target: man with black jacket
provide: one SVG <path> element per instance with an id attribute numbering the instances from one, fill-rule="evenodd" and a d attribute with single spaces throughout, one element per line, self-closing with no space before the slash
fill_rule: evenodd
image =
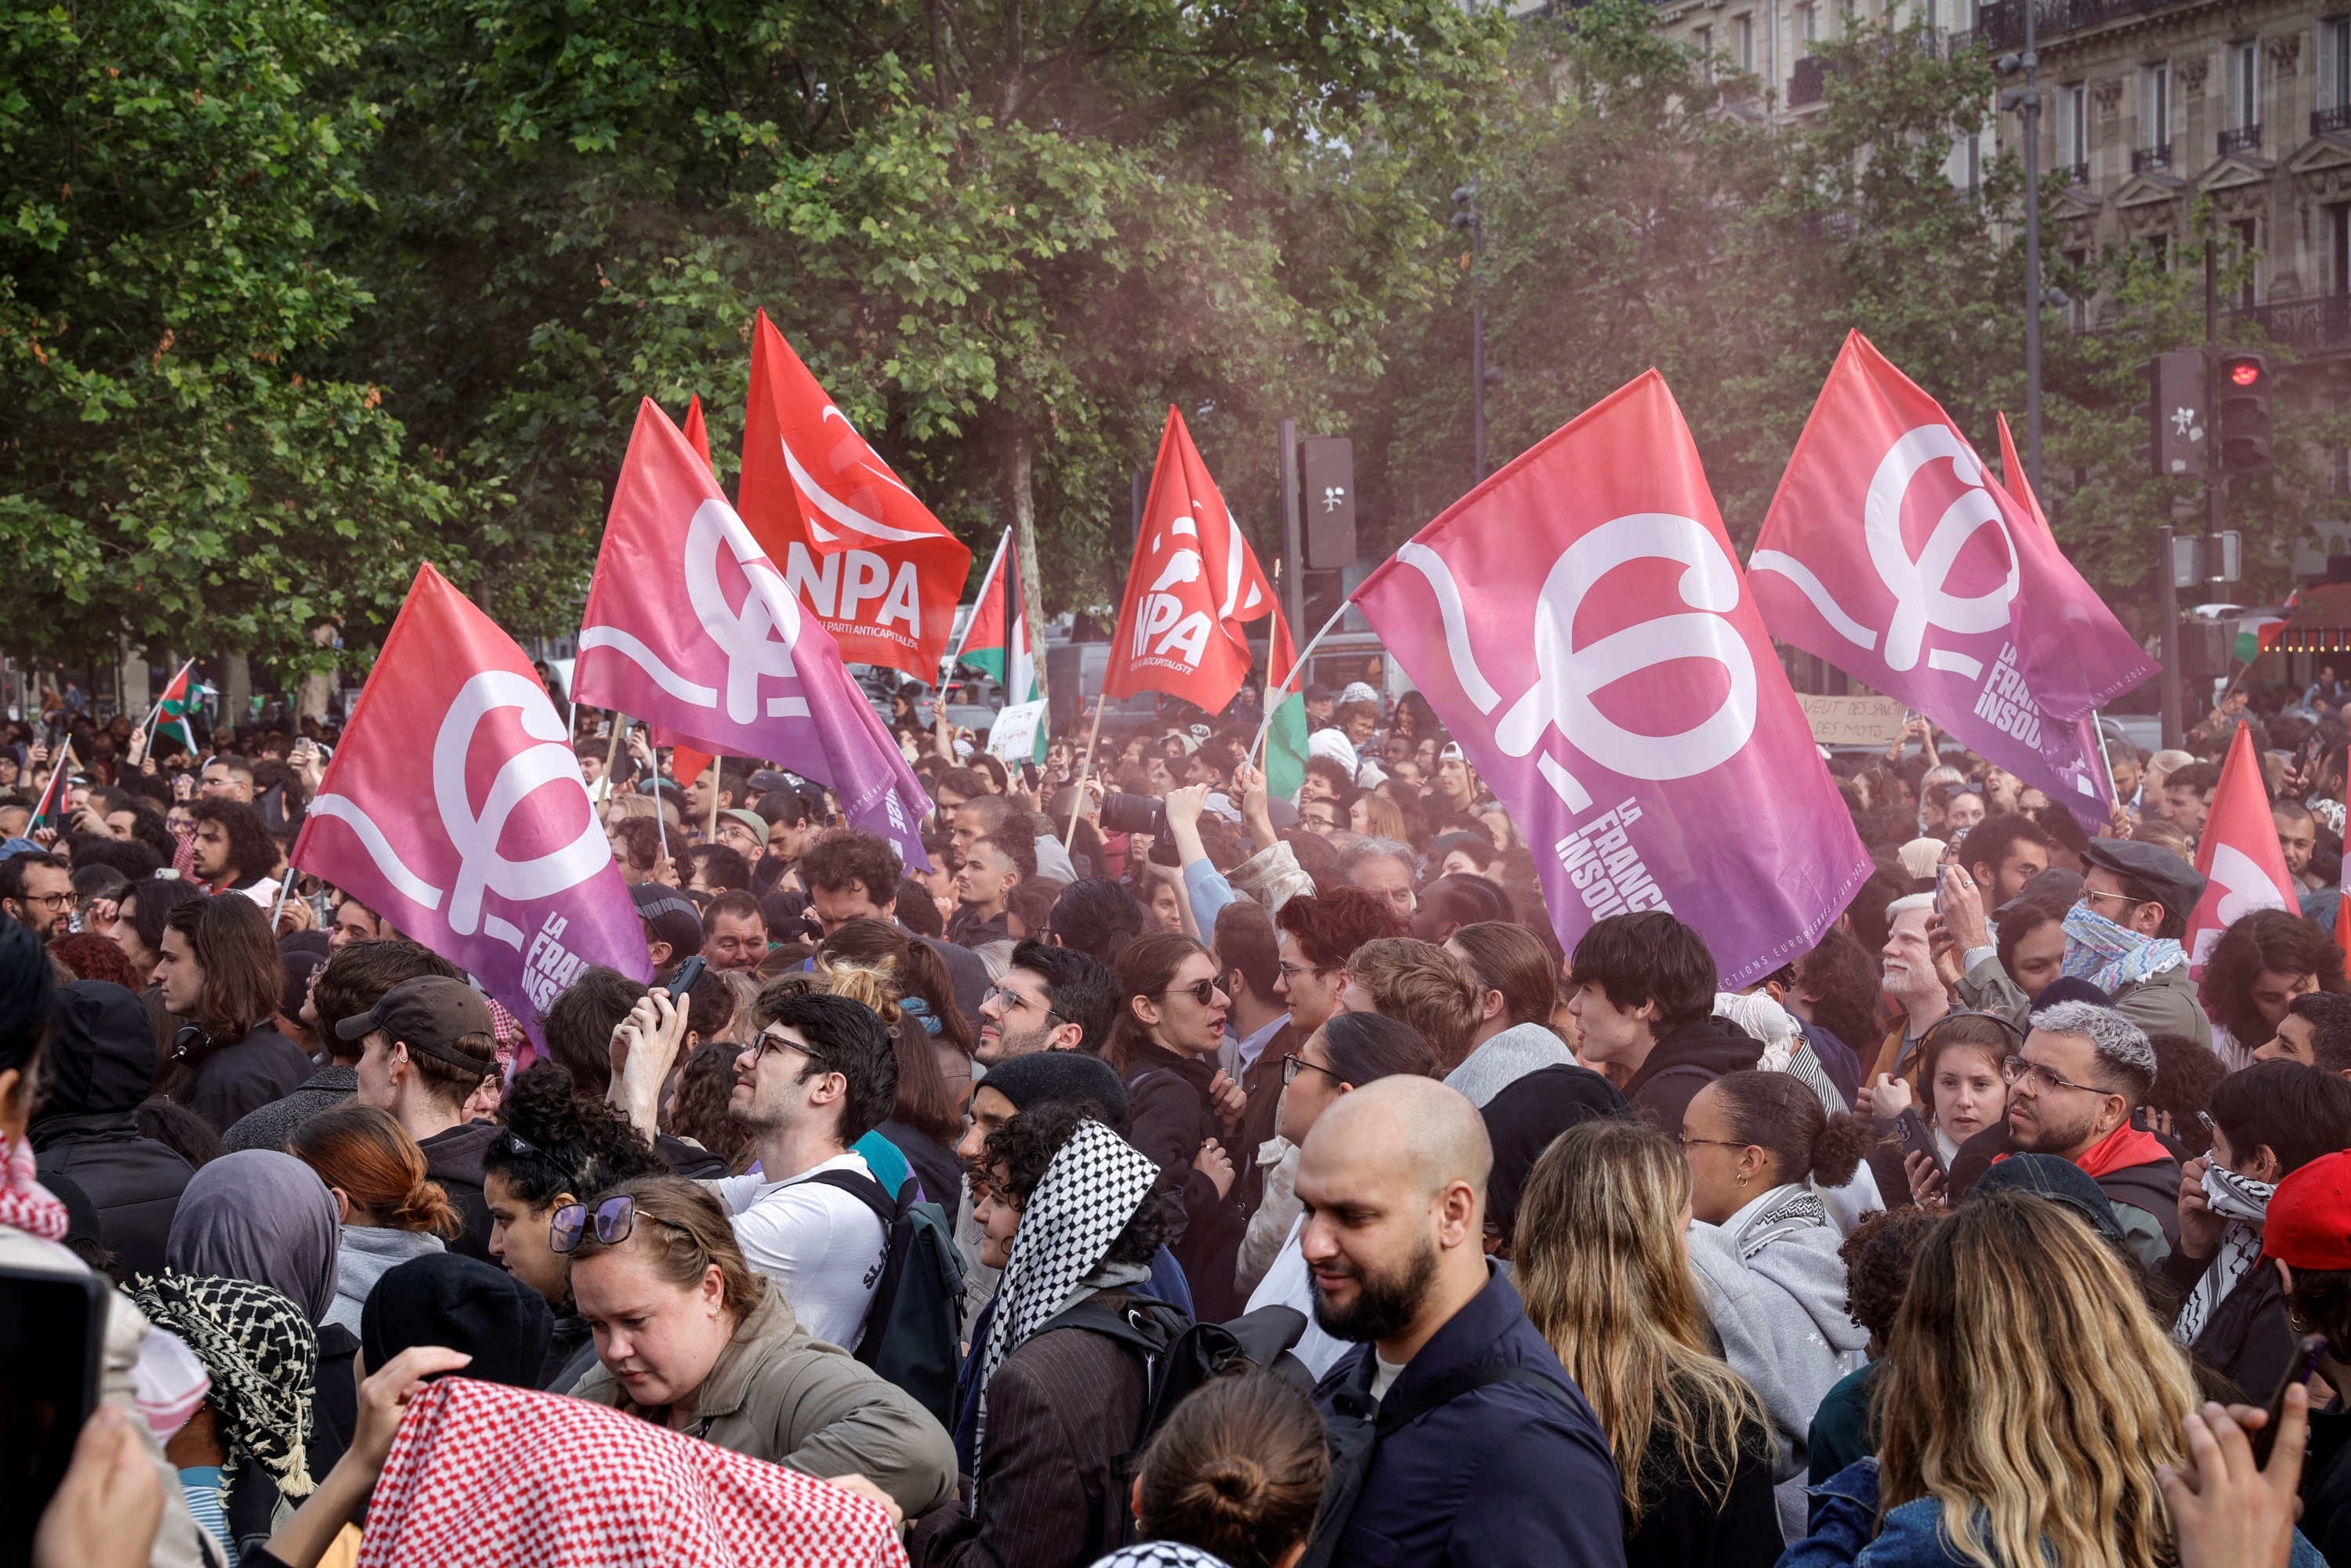
<path id="1" fill-rule="evenodd" d="M 1594 1568 L 1625 1563 L 1619 1473 L 1593 1412 L 1505 1276 L 1490 1268 L 1482 1251 L 1484 1194 L 1493 1158 L 1482 1122 L 1467 1098 L 1432 1080 L 1399 1073 L 1343 1094 L 1317 1118 L 1302 1147 L 1296 1188 L 1307 1213 L 1300 1241 L 1313 1281 L 1316 1322 L 1336 1337 L 1360 1342 L 1322 1379 L 1315 1391 L 1338 1453 L 1310 1550 L 1310 1564 L 1377 1562 L 1409 1568 L 1466 1563 L 1483 1568 Z"/>
<path id="2" fill-rule="evenodd" d="M 1572 1010 L 1582 1022 L 1583 1060 L 1595 1066 L 1608 1062 L 1631 1072 L 1621 1092 L 1656 1125 L 1669 1134 L 1678 1134 L 1687 1105 L 1706 1084 L 1728 1073 L 1753 1068 L 1761 1057 L 1761 1044 L 1735 1025 L 1712 1016 L 1718 970 L 1710 951 L 1698 933 L 1664 911 L 1649 911 L 1609 917 L 1594 924 L 1578 942 L 1571 961 Z"/>

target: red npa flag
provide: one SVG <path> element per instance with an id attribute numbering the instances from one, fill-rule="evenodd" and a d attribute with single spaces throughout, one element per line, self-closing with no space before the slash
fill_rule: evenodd
<path id="1" fill-rule="evenodd" d="M 1290 640 L 1273 590 L 1232 517 L 1176 409 L 1170 407 L 1104 682 L 1104 695 L 1120 698 L 1145 690 L 1178 695 L 1213 715 L 1231 702 L 1252 664 L 1245 625 L 1271 612 L 1277 681 L 1288 673 Z"/>
<path id="2" fill-rule="evenodd" d="M 844 661 L 890 666 L 925 681 L 935 680 L 952 632 L 955 612 L 968 574 L 972 551 L 946 529 L 853 429 L 762 310 L 757 315 L 738 499 L 741 518 L 768 556 L 783 569 L 788 587 L 831 633 Z"/>
<path id="3" fill-rule="evenodd" d="M 2189 956 L 2191 978 L 2200 978 L 2211 949 L 2228 926 L 2247 915 L 2268 907 L 2299 913 L 2298 891 L 2285 864 L 2264 781 L 2252 748 L 2249 727 L 2240 725 L 2225 759 L 2198 847 L 2195 868 L 2208 879 L 2204 893 L 2189 917 L 2183 943 Z"/>

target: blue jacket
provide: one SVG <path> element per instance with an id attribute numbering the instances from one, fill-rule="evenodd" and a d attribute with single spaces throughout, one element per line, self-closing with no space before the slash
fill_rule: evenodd
<path id="1" fill-rule="evenodd" d="M 1333 1559 L 1336 1567 L 1468 1568 L 1620 1568 L 1625 1560 L 1619 1474 L 1603 1431 L 1553 1351 L 1530 1322 L 1510 1280 L 1496 1272 L 1480 1293 L 1436 1333 L 1390 1386 L 1390 1400 L 1481 1366 L 1520 1366 L 1555 1379 L 1569 1395 L 1565 1401 L 1523 1384 L 1495 1384 L 1474 1389 L 1419 1416 L 1381 1441 Z M 1333 1395 L 1348 1385 L 1368 1391 L 1375 1369 L 1372 1346 L 1365 1343 L 1345 1355 L 1317 1385 L 1317 1404 L 1329 1415 Z"/>
<path id="2" fill-rule="evenodd" d="M 1878 1461 L 1872 1457 L 1849 1465 L 1821 1485 L 1809 1489 L 1813 1500 L 1812 1534 L 1790 1546 L 1774 1568 L 1970 1568 L 1970 1563 L 1941 1535 L 1941 1502 L 1930 1497 L 1915 1500 L 1891 1510 L 1878 1521 Z M 2325 1560 L 2297 1531 L 2289 1560 L 2290 1568 L 2325 1568 Z"/>

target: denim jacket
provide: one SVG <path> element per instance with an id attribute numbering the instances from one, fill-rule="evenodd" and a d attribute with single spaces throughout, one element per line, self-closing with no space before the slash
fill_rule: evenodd
<path id="1" fill-rule="evenodd" d="M 1941 1504 L 1931 1497 L 1916 1500 L 1892 1509 L 1878 1521 L 1878 1467 L 1876 1458 L 1856 1461 L 1809 1491 L 1814 1501 L 1811 1534 L 1789 1547 L 1774 1568 L 1967 1568 L 1968 1563 L 1941 1534 Z M 2289 1561 L 2290 1568 L 2325 1568 L 2325 1558 L 2296 1531 Z"/>

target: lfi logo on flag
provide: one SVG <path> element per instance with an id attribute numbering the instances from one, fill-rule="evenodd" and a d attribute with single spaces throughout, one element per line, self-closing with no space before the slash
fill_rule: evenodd
<path id="1" fill-rule="evenodd" d="M 890 838 L 908 866 L 927 866 L 914 826 L 928 805 L 904 757 L 848 674 L 831 637 L 799 604 L 697 455 L 658 406 L 644 401 L 614 497 L 583 621 L 574 686 L 576 700 L 641 716 L 701 753 L 780 759 L 833 788 L 849 820 Z"/>
<path id="2" fill-rule="evenodd" d="M 845 659 L 896 668 L 928 681 L 939 666 L 971 559 L 970 549 L 946 530 L 853 427 L 761 309 L 753 322 L 753 354 L 739 494 L 741 517 L 766 556 L 781 564 L 787 587 L 831 635 Z"/>
<path id="3" fill-rule="evenodd" d="M 1358 590 L 1354 600 L 1533 842 L 1553 926 L 1569 950 L 1595 920 L 1654 908 L 1673 913 L 1704 936 L 1727 987 L 1738 988 L 1808 948 L 1870 870 L 1867 857 L 1825 771 L 1741 577 L 1687 428 L 1663 379 L 1653 370 L 1613 394 L 1495 475 L 1403 547 Z"/>
<path id="4" fill-rule="evenodd" d="M 586 963 L 605 964 L 640 979 L 651 973 L 640 925 L 590 800 L 566 727 L 526 654 L 430 564 L 421 569 L 308 812 L 291 862 L 348 890 L 412 937 L 475 975 L 488 993 L 523 1016 L 535 1016 Z M 427 789 L 414 786 L 421 758 Z"/>
<path id="5" fill-rule="evenodd" d="M 2286 866 L 2266 786 L 2254 753 L 2249 727 L 2240 725 L 2232 738 L 2198 845 L 2196 869 L 2207 878 L 2205 890 L 2190 916 L 2183 941 L 2189 956 L 2191 978 L 2200 979 L 2211 950 L 2230 925 L 2255 911 L 2273 908 L 2299 913 L 2298 890 Z"/>
<path id="6" fill-rule="evenodd" d="M 1103 685 L 1103 695 L 1116 699 L 1151 689 L 1180 696 L 1212 714 L 1230 704 L 1253 663 L 1244 626 L 1276 611 L 1272 589 L 1204 463 L 1178 411 L 1170 407 Z"/>

